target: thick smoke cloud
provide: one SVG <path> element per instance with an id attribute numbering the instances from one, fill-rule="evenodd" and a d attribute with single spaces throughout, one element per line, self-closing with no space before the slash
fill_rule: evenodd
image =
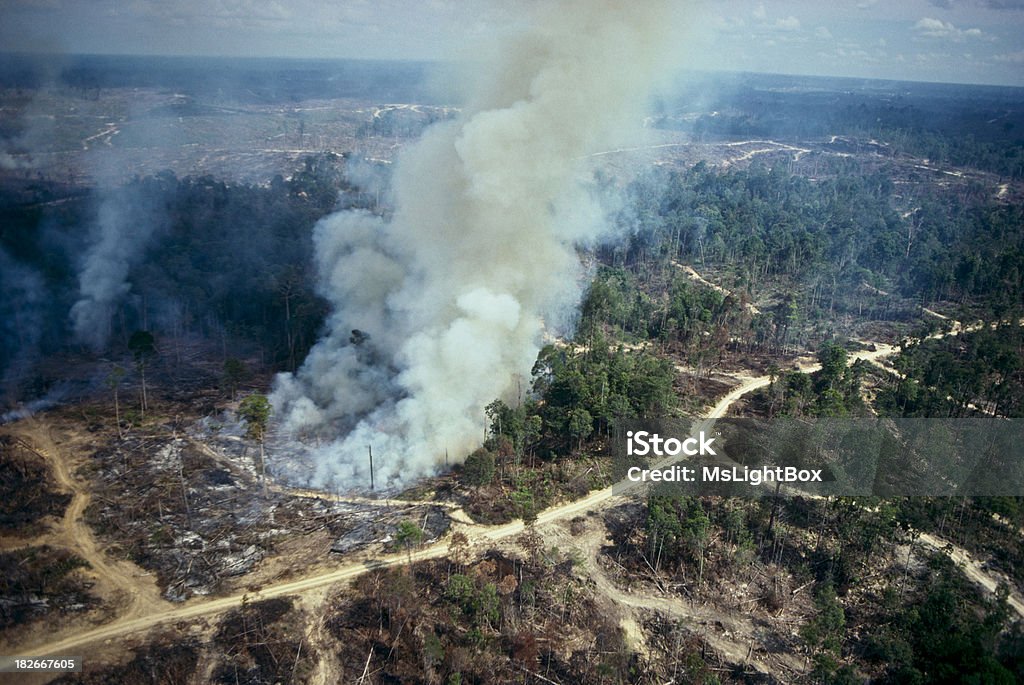
<path id="1" fill-rule="evenodd" d="M 369 213 L 345 212 L 328 217 L 317 226 L 315 236 L 321 292 L 334 305 L 327 332 L 297 373 L 280 375 L 272 398 L 284 430 L 316 443 L 314 484 L 344 488 L 368 485 L 367 446 L 373 445 L 376 482 L 394 486 L 434 471 L 447 452 L 459 459 L 481 442 L 485 425 L 483 406 L 514 389 L 516 377 L 528 377 L 544 330 L 566 320 L 579 302 L 582 277 L 576 246 L 593 242 L 605 231 L 599 199 L 589 190 L 581 160 L 591 153 L 626 141 L 622 134 L 639 122 L 652 85 L 663 73 L 671 35 L 669 1 L 576 0 L 541 4 L 528 29 L 497 48 L 458 119 L 434 126 L 400 158 L 393 181 L 395 214 L 388 222 Z"/>

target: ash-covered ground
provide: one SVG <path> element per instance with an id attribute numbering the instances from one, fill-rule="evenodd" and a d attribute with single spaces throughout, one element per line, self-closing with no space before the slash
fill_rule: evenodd
<path id="1" fill-rule="evenodd" d="M 243 436 L 237 418 L 227 411 L 213 417 L 205 417 L 179 431 L 175 428 L 109 440 L 91 455 L 96 502 L 89 512 L 89 521 L 100 535 L 112 537 L 132 561 L 156 573 L 165 598 L 175 601 L 219 591 L 229 579 L 251 573 L 266 556 L 279 556 L 288 564 L 288 550 L 302 548 L 305 553 L 351 552 L 391 543 L 397 523 L 410 518 L 423 526 L 428 540 L 443 535 L 449 524 L 443 509 L 426 505 L 375 504 L 370 498 L 350 498 L 312 491 L 295 491 L 278 483 L 271 469 L 264 482 L 259 463 L 259 445 Z"/>

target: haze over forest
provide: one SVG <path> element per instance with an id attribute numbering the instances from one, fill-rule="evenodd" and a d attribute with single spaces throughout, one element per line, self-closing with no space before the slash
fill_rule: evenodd
<path id="1" fill-rule="evenodd" d="M 80 2 L 13 0 L 0 16 L 0 214 L 0 654 L 86 655 L 82 674 L 36 673 L 39 682 L 200 683 L 911 683 L 1024 681 L 1024 85 L 1021 71 L 1024 4 L 1008 0 L 819 3 L 578 0 L 512 2 Z M 664 488 L 629 480 L 668 464 L 624 453 L 624 430 L 702 433 L 717 452 L 671 463 L 741 473 L 819 472 L 824 484 L 740 481 Z"/>

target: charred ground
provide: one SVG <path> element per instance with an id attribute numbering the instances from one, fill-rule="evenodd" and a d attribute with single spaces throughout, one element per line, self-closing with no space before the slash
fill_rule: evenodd
<path id="1" fill-rule="evenodd" d="M 765 80 L 699 112 L 670 101 L 652 122 L 650 148 L 595 155 L 598 177 L 625 186 L 624 240 L 598 251 L 576 338 L 546 347 L 519 400 L 490 404 L 488 440 L 466 464 L 393 500 L 303 491 L 279 481 L 273 453 L 264 480 L 259 446 L 237 414 L 239 399 L 266 390 L 274 371 L 294 369 L 316 339 L 327 313 L 310 273 L 311 227 L 338 205 L 387 214 L 387 163 L 424 126 L 454 111 L 409 89 L 413 73 L 357 72 L 325 94 L 320 77 L 338 67 L 319 63 L 283 79 L 250 69 L 238 89 L 189 88 L 190 72 L 171 62 L 140 76 L 118 61 L 71 65 L 56 82 L 10 81 L 4 93 L 4 147 L 20 165 L 2 172 L 3 393 L 10 409 L 40 397 L 59 407 L 4 425 L 0 451 L 2 641 L 11 648 L 154 615 L 170 616 L 97 649 L 84 674 L 62 682 L 532 682 L 936 682 L 966 673 L 995 682 L 1023 676 L 1019 622 L 1022 505 L 1019 498 L 851 500 L 693 498 L 602 503 L 591 516 L 564 503 L 600 492 L 610 481 L 606 439 L 616 416 L 705 412 L 760 377 L 765 388 L 725 407 L 733 413 L 767 416 L 1020 414 L 1021 243 L 1020 93 L 889 84 L 887 93 L 841 83 Z M 98 354 L 71 343 L 67 317 L 77 285 L 76 265 L 103 202 L 112 195 L 149 208 L 161 227 L 128 276 L 132 290 L 111 318 L 110 345 Z M 357 578 L 266 598 L 260 593 L 338 570 Z M 1004 322 L 946 338 L 928 338 L 954 321 Z M 909 340 L 900 354 L 848 366 L 854 355 Z M 139 357 L 129 344 L 137 329 L 154 334 L 156 355 Z M 43 148 L 32 142 L 50 115 L 68 120 Z M 106 154 L 124 162 L 111 182 L 92 167 Z M 225 601 L 199 618 L 168 613 L 219 600 Z M 542 518 L 561 503 L 558 520 Z"/>

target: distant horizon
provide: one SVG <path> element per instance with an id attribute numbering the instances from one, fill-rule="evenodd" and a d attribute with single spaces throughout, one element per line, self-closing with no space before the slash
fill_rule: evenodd
<path id="1" fill-rule="evenodd" d="M 542 21 L 550 0 L 341 0 L 327 4 L 320 0 L 205 2 L 197 0 L 90 0 L 7 0 L 0 9 L 0 45 L 13 52 L 243 58 L 439 61 L 480 58 L 507 35 L 519 33 L 531 20 Z M 824 4 L 808 0 L 672 0 L 668 27 L 674 37 L 665 62 L 697 70 L 874 79 L 907 82 L 989 85 L 1024 87 L 1024 0 L 902 0 L 898 3 L 863 0 Z"/>
<path id="2" fill-rule="evenodd" d="M 128 59 L 156 59 L 185 62 L 206 60 L 243 63 L 280 62 L 336 63 L 351 62 L 416 65 L 426 67 L 460 63 L 456 60 L 437 58 L 374 57 L 261 55 L 173 54 L 161 53 L 95 52 L 63 53 L 35 51 L 18 51 L 0 50 L 0 58 L 51 59 L 113 58 Z M 757 71 L 725 68 L 713 69 L 694 67 L 688 68 L 680 67 L 676 73 L 681 76 L 690 74 L 714 76 L 753 76 L 851 81 L 948 86 L 965 86 L 1024 91 L 1024 84 L 964 81 L 949 81 L 872 76 L 858 76 L 818 73 L 803 73 L 779 71 Z"/>

